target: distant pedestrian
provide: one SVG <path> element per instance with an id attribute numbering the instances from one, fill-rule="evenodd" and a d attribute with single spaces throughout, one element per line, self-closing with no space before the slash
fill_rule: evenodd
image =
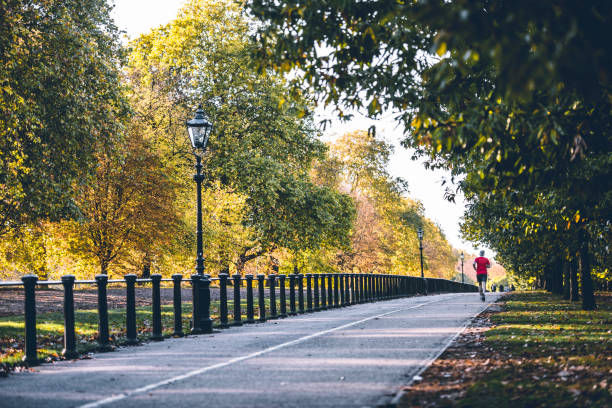
<path id="1" fill-rule="evenodd" d="M 495 292 L 496 290 L 496 286 L 494 283 L 491 287 L 491 292 Z"/>
<path id="2" fill-rule="evenodd" d="M 488 269 L 491 265 L 489 260 L 484 256 L 486 251 L 482 250 L 480 252 L 480 256 L 475 259 L 473 263 L 473 267 L 476 272 L 477 276 L 477 280 L 479 285 L 479 291 L 481 299 L 484 303 L 485 299 L 485 295 Z M 500 288 L 501 291 L 501 285 Z"/>

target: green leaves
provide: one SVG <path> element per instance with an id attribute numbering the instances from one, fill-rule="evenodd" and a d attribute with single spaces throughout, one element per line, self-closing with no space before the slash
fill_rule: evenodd
<path id="1" fill-rule="evenodd" d="M 94 160 L 93 153 L 97 146 L 109 145 L 119 135 L 127 107 L 118 78 L 123 55 L 118 44 L 118 32 L 110 20 L 108 4 L 103 0 L 73 1 L 34 1 L 8 0 L 0 4 L 0 47 L 3 51 L 0 60 L 0 209 L 3 215 L 0 224 L 0 235 L 29 222 L 47 218 L 59 219 L 75 216 L 73 198 L 75 186 L 92 174 Z"/>
<path id="2" fill-rule="evenodd" d="M 193 107 L 202 104 L 215 125 L 205 165 L 209 193 L 224 201 L 210 204 L 211 208 L 226 208 L 232 215 L 225 224 L 212 217 L 208 220 L 207 257 L 213 264 L 235 263 L 241 269 L 245 262 L 276 248 L 285 248 L 295 252 L 322 247 L 346 247 L 354 210 L 350 199 L 334 190 L 312 184 L 307 176 L 314 161 L 325 156 L 325 146 L 318 139 L 306 101 L 296 94 L 292 97 L 283 77 L 269 72 L 256 72 L 250 54 L 254 46 L 248 39 L 249 27 L 239 4 L 224 0 L 211 2 L 192 1 L 188 3 L 171 23 L 136 40 L 130 60 L 130 76 L 134 94 L 134 105 L 162 147 L 176 156 L 173 162 L 184 174 L 192 169 L 185 166 L 188 149 L 184 132 L 184 121 Z M 232 198 L 240 200 L 241 206 L 229 205 Z M 184 192 L 192 197 L 192 190 Z"/>

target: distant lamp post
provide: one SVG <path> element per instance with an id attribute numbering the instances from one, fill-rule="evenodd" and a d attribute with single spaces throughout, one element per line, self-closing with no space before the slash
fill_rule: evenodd
<path id="1" fill-rule="evenodd" d="M 419 240 L 420 260 L 421 273 L 421 277 L 423 280 L 423 292 L 426 296 L 427 292 L 427 282 L 424 277 L 423 255 L 423 230 L 420 226 L 417 231 L 417 236 Z"/>
<path id="2" fill-rule="evenodd" d="M 461 262 L 461 269 L 462 279 L 462 283 L 464 283 L 464 253 L 462 252 L 460 256 Z"/>
<path id="3" fill-rule="evenodd" d="M 202 173 L 202 156 L 205 152 L 209 138 L 213 125 L 205 116 L 200 105 L 197 110 L 194 118 L 186 122 L 187 131 L 193 148 L 196 159 L 194 180 L 197 186 L 197 232 L 196 230 L 197 244 L 196 274 L 191 276 L 193 284 L 193 291 L 192 334 L 212 333 L 212 321 L 209 316 L 210 298 L 209 279 L 204 274 L 203 240 L 202 235 L 202 210 L 201 189 L 204 176 Z"/>

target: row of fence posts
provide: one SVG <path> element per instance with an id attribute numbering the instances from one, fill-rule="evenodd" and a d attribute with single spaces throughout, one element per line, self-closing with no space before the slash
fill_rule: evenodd
<path id="1" fill-rule="evenodd" d="M 441 279 L 391 275 L 355 274 L 307 274 L 281 275 L 232 275 L 231 280 L 234 289 L 233 310 L 233 321 L 229 322 L 227 288 L 231 276 L 220 273 L 218 278 L 211 279 L 208 275 L 191 275 L 192 297 L 193 304 L 190 334 L 212 333 L 213 321 L 210 315 L 210 281 L 218 281 L 220 293 L 219 304 L 219 328 L 242 325 L 241 284 L 246 284 L 246 318 L 243 323 L 264 322 L 268 320 L 380 300 L 385 300 L 414 294 L 432 292 L 476 292 L 477 286 Z M 95 283 L 98 297 L 98 348 L 102 351 L 110 351 L 107 293 L 107 283 L 126 283 L 126 344 L 133 345 L 138 343 L 137 332 L 135 286 L 137 282 L 152 283 L 152 329 L 151 340 L 163 340 L 161 312 L 161 281 L 173 282 L 174 336 L 183 336 L 181 289 L 184 276 L 178 274 L 172 275 L 172 279 L 164 279 L 158 274 L 151 275 L 150 279 L 137 279 L 137 275 L 129 274 L 122 280 L 108 280 L 107 275 L 97 275 L 94 281 L 76 281 L 73 275 L 63 276 L 60 282 L 64 289 L 64 348 L 62 352 L 66 358 L 77 358 L 75 325 L 74 284 Z M 25 296 L 25 352 L 24 361 L 30 364 L 38 362 L 37 354 L 35 289 L 37 284 L 53 285 L 57 282 L 39 282 L 36 275 L 22 276 Z M 254 293 L 253 280 L 257 279 L 258 315 L 255 320 Z M 269 315 L 266 314 L 266 286 L 268 287 Z M 289 292 L 288 311 L 286 295 L 287 285 Z M 277 287 L 280 307 L 277 311 Z"/>

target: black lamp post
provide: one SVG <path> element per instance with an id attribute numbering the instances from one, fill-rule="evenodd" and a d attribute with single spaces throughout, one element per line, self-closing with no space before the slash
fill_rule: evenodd
<path id="1" fill-rule="evenodd" d="M 421 272 L 421 277 L 424 278 L 423 258 L 423 247 L 422 243 L 423 239 L 423 230 L 420 226 L 417 231 L 417 235 L 419 240 L 420 260 Z"/>
<path id="2" fill-rule="evenodd" d="M 204 177 L 202 170 L 201 155 L 205 152 L 209 137 L 213 126 L 206 118 L 200 105 L 197 110 L 194 118 L 186 122 L 187 129 L 196 159 L 194 180 L 197 186 L 197 246 L 196 275 L 191 277 L 194 284 L 194 304 L 192 330 L 193 333 L 205 333 L 212 332 L 212 321 L 209 316 L 210 291 L 209 286 L 210 282 L 204 274 L 203 239 L 202 238 L 202 218 L 201 187 Z"/>
<path id="3" fill-rule="evenodd" d="M 464 253 L 462 252 L 460 256 L 461 262 L 461 267 L 462 279 L 462 283 L 464 283 Z"/>
<path id="4" fill-rule="evenodd" d="M 194 180 L 197 185 L 197 253 L 196 270 L 198 275 L 203 275 L 204 269 L 203 247 L 202 238 L 202 219 L 201 196 L 201 187 L 204 176 L 201 171 L 202 170 L 201 157 L 197 152 L 200 151 L 202 155 L 205 151 L 212 128 L 212 123 L 207 120 L 201 107 L 198 107 L 195 117 L 191 120 L 187 121 L 186 124 L 189 136 L 194 152 L 196 159 Z"/>
<path id="5" fill-rule="evenodd" d="M 417 231 L 417 235 L 419 240 L 420 260 L 421 273 L 421 277 L 423 280 L 423 290 L 424 294 L 427 294 L 427 283 L 424 277 L 423 255 L 423 230 L 420 226 Z"/>

